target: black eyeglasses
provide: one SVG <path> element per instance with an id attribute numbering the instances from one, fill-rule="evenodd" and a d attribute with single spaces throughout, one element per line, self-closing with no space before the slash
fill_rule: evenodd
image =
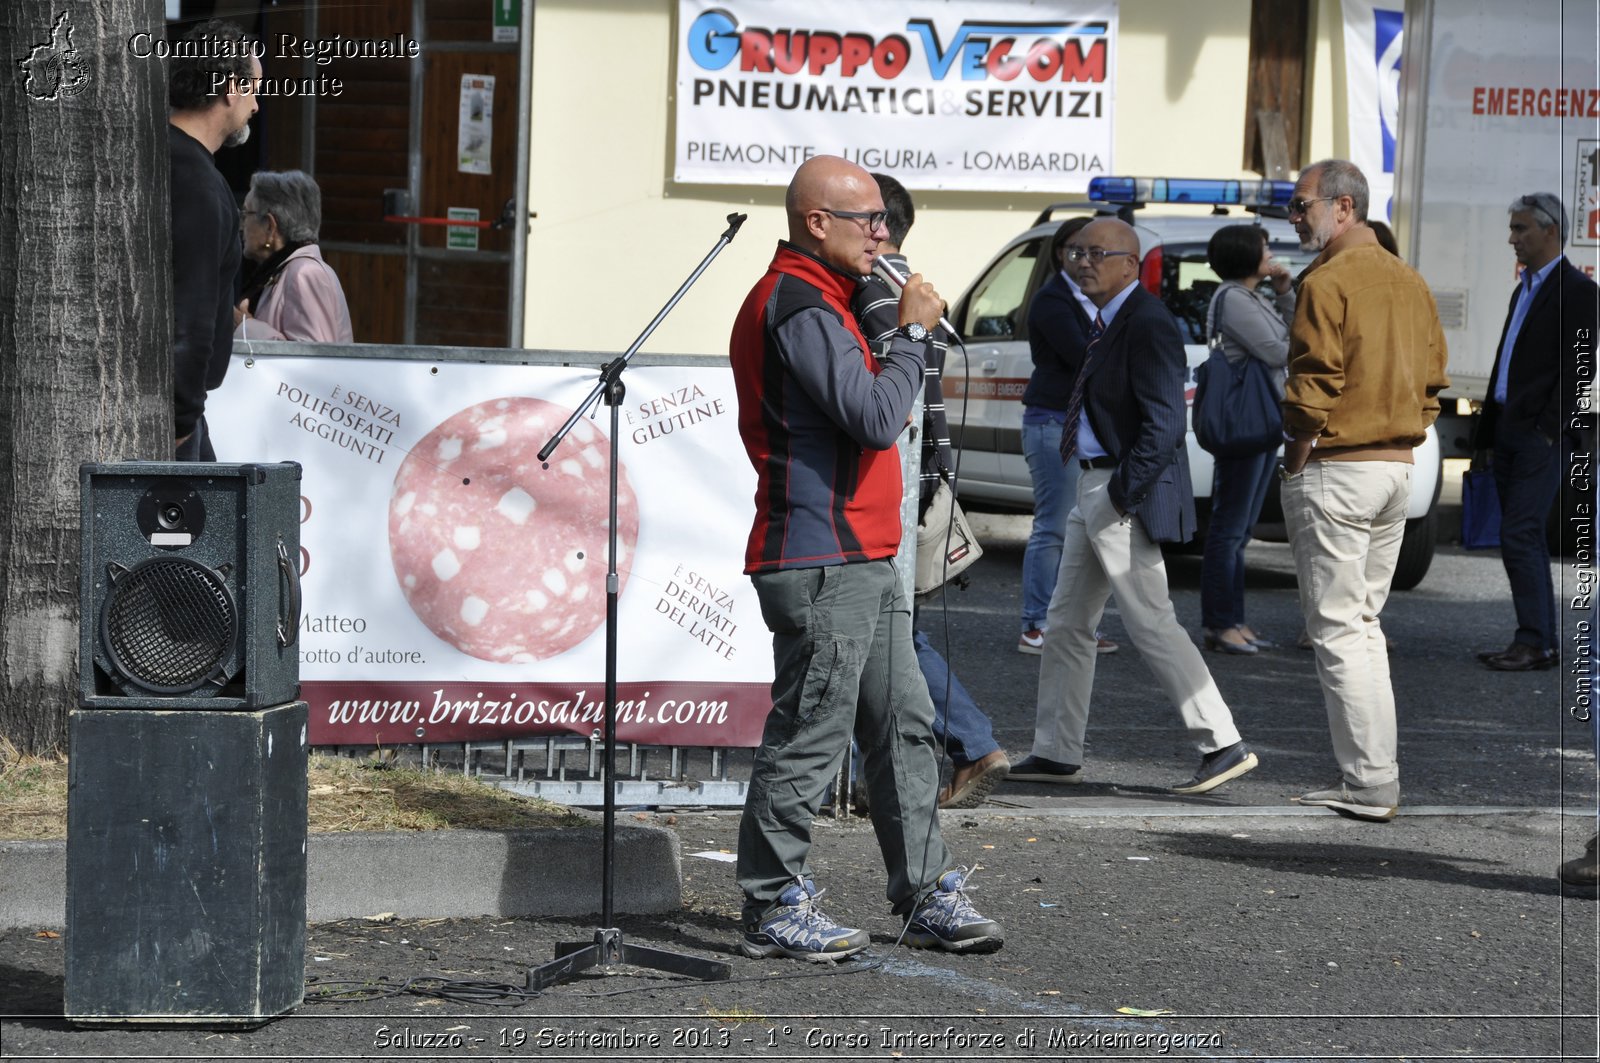
<path id="1" fill-rule="evenodd" d="M 1067 261 L 1076 262 L 1086 259 L 1092 265 L 1100 265 L 1105 258 L 1123 255 L 1131 255 L 1135 253 L 1128 251 L 1105 250 L 1097 247 L 1088 248 L 1074 247 L 1068 247 L 1064 253 Z"/>
<path id="2" fill-rule="evenodd" d="M 824 209 L 823 212 L 835 217 L 856 220 L 865 220 L 868 224 L 868 231 L 875 231 L 886 223 L 887 211 L 843 211 Z"/>
<path id="3" fill-rule="evenodd" d="M 1306 215 L 1310 205 L 1317 202 L 1330 201 L 1338 197 L 1311 197 L 1309 198 L 1295 198 L 1290 200 L 1287 205 L 1288 211 L 1292 214 Z"/>

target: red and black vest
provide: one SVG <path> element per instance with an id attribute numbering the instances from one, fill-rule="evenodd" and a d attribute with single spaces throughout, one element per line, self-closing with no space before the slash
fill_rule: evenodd
<path id="1" fill-rule="evenodd" d="M 757 473 L 756 516 L 746 551 L 746 573 L 819 567 L 894 556 L 900 543 L 902 486 L 900 458 L 892 443 L 886 451 L 863 447 L 800 387 L 789 366 L 799 359 L 827 359 L 826 350 L 792 350 L 793 330 L 786 336 L 784 324 L 803 312 L 823 312 L 849 332 L 867 369 L 875 375 L 882 370 L 849 309 L 857 279 L 782 241 L 768 270 L 748 295 L 737 316 L 730 341 L 730 355 L 739 404 L 739 430 L 749 457 Z"/>

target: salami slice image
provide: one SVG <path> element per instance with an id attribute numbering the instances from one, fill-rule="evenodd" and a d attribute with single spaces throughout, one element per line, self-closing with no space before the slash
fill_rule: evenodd
<path id="1" fill-rule="evenodd" d="M 389 542 L 394 570 L 404 596 L 419 619 L 439 638 L 476 659 L 503 663 L 531 663 L 567 653 L 604 623 L 610 440 L 586 420 L 579 421 L 544 468 L 536 454 L 572 412 L 539 398 L 513 397 L 492 400 L 461 410 L 428 432 L 400 466 L 389 505 Z M 618 593 L 625 586 L 638 536 L 638 506 L 625 469 L 618 468 Z"/>

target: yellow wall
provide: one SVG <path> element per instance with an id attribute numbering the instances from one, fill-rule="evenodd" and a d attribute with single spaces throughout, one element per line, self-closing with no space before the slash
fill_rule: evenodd
<path id="1" fill-rule="evenodd" d="M 539 0 L 534 9 L 529 209 L 535 212 L 528 243 L 525 346 L 550 349 L 621 350 L 628 346 L 714 244 L 731 210 L 750 214 L 743 229 L 645 346 L 650 353 L 724 354 L 732 316 L 784 233 L 781 188 L 681 185 L 671 182 L 675 0 Z M 1250 0 L 1121 0 L 1115 73 L 1113 173 L 1217 178 L 1249 175 L 1241 169 Z M 1044 188 L 1032 193 L 916 192 L 917 223 L 905 245 L 908 256 L 952 304 L 1003 242 L 1029 226 L 1045 204 L 1072 196 Z M 1314 158 L 1329 153 L 1331 126 L 1325 114 L 1309 126 Z M 1340 25 L 1337 2 L 1322 0 L 1320 37 Z M 1328 97 L 1326 51 L 1318 48 L 1318 92 Z"/>
<path id="2" fill-rule="evenodd" d="M 1345 60 L 1343 14 L 1338 0 L 1313 0 L 1313 46 L 1308 50 L 1307 150 L 1303 160 L 1310 162 L 1330 157 L 1348 157 L 1349 147 L 1348 124 L 1348 87 L 1344 72 Z"/>

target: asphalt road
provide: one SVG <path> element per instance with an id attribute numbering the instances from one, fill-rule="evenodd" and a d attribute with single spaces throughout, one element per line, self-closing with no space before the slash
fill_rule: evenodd
<path id="1" fill-rule="evenodd" d="M 696 854 L 734 850 L 737 814 L 691 810 L 642 813 L 677 829 L 684 848 L 685 907 L 673 918 L 619 918 L 626 941 L 732 962 L 734 981 L 703 984 L 629 966 L 585 974 L 508 1008 L 410 993 L 313 1001 L 255 1032 L 70 1030 L 61 1022 L 61 940 L 0 934 L 0 991 L 13 1018 L 0 1022 L 0 1058 L 342 1058 L 883 1059 L 1126 1058 L 1376 1059 L 1596 1058 L 1598 906 L 1560 893 L 1552 871 L 1594 831 L 1593 731 L 1573 720 L 1569 670 L 1503 675 L 1479 668 L 1471 652 L 1508 641 L 1512 614 L 1498 557 L 1444 549 L 1421 588 L 1394 596 L 1384 616 L 1401 716 L 1402 815 L 1390 824 L 1363 823 L 1287 803 L 1291 796 L 1335 777 L 1311 655 L 1288 647 L 1252 658 L 1206 657 L 1262 767 L 1204 798 L 1181 799 L 1164 790 L 1193 771 L 1195 755 L 1112 613 L 1104 626 L 1125 648 L 1099 662 L 1084 786 L 1005 785 L 985 808 L 943 816 L 944 831 L 961 859 L 979 866 L 969 881 L 978 908 L 1005 924 L 1006 947 L 992 956 L 954 956 L 896 948 L 875 841 L 866 820 L 825 818 L 817 824 L 813 865 L 831 914 L 871 930 L 875 945 L 862 957 L 832 968 L 732 956 L 738 904 L 730 863 Z M 522 984 L 527 968 L 550 960 L 556 942 L 589 940 L 592 922 L 518 919 L 319 924 L 312 928 L 306 967 L 313 998 L 335 983 L 393 987 L 423 975 Z M 986 521 L 987 552 L 970 590 L 950 596 L 947 613 L 956 670 L 994 718 L 1001 743 L 1020 757 L 1031 739 L 1037 659 L 1015 653 L 1015 605 L 1021 558 L 1017 520 Z M 1300 629 L 1287 547 L 1251 546 L 1251 622 L 1289 647 Z M 1198 558 L 1174 557 L 1169 568 L 1180 621 L 1198 631 Z"/>
<path id="2" fill-rule="evenodd" d="M 1593 731 L 1572 719 L 1578 640 L 1591 615 L 1566 609 L 1560 615 L 1569 651 L 1560 670 L 1515 674 L 1490 672 L 1475 661 L 1474 650 L 1505 647 L 1515 627 L 1508 586 L 1496 552 L 1468 552 L 1445 545 L 1419 588 L 1393 594 L 1383 614 L 1400 725 L 1402 800 L 1405 804 L 1558 806 L 1576 799 L 1593 803 Z M 1279 649 L 1249 657 L 1208 653 L 1204 657 L 1262 767 L 1222 792 L 1228 804 L 1275 805 L 1337 777 L 1311 652 L 1293 648 L 1302 627 L 1292 559 L 1287 544 L 1256 542 L 1249 549 L 1247 612 L 1258 633 L 1281 644 Z M 979 517 L 987 546 L 970 589 L 946 595 L 952 666 L 995 722 L 997 737 L 1007 749 L 1025 754 L 1031 744 L 1038 660 L 1015 652 L 1021 548 L 1028 519 L 1021 517 Z M 1098 660 L 1083 796 L 1116 797 L 1157 790 L 1189 777 L 1198 759 L 1122 627 L 1112 604 L 1102 628 L 1124 648 Z M 1179 621 L 1198 642 L 1200 557 L 1181 554 L 1168 559 L 1169 582 Z M 1559 569 L 1568 603 L 1581 586 L 1570 559 Z M 936 646 L 944 646 L 942 618 L 930 611 L 924 619 Z"/>

